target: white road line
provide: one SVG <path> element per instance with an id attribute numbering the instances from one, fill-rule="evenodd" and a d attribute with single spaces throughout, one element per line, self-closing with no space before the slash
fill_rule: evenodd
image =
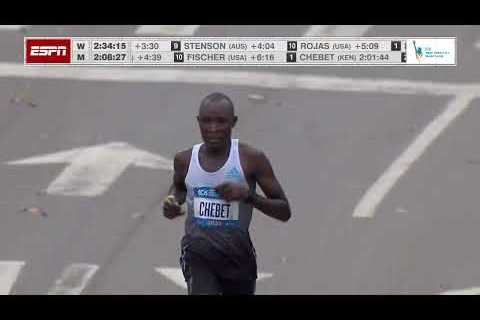
<path id="1" fill-rule="evenodd" d="M 306 37 L 360 37 L 364 35 L 373 25 L 311 25 L 306 31 L 303 36 Z"/>
<path id="2" fill-rule="evenodd" d="M 273 273 L 258 273 L 257 281 L 261 281 L 261 280 L 273 277 Z"/>
<path id="3" fill-rule="evenodd" d="M 161 268 L 155 268 L 156 271 L 171 281 L 178 286 L 186 290 L 187 290 L 187 285 L 184 278 L 182 271 L 180 268 L 170 268 L 165 267 Z M 269 278 L 273 277 L 273 273 L 258 273 L 258 276 L 257 281 L 260 281 Z"/>
<path id="4" fill-rule="evenodd" d="M 480 293 L 480 287 L 472 287 L 474 288 L 470 288 L 457 290 L 445 291 L 447 292 L 440 293 L 440 295 L 479 295 Z"/>
<path id="5" fill-rule="evenodd" d="M 326 76 L 304 75 L 266 72 L 213 70 L 189 69 L 136 68 L 47 66 L 27 66 L 17 63 L 0 63 L 0 77 L 14 77 L 48 79 L 63 79 L 93 81 L 131 82 L 146 83 L 150 82 L 159 83 L 183 83 L 205 85 L 232 85 L 278 89 L 349 92 L 367 92 L 380 93 L 442 96 L 447 95 L 456 95 L 464 93 L 473 93 L 480 96 L 480 83 L 458 84 L 403 80 L 385 79 L 346 78 Z"/>
<path id="6" fill-rule="evenodd" d="M 25 28 L 29 27 L 29 25 L 0 25 L 0 31 L 7 30 L 11 30 L 16 31 L 21 30 Z"/>
<path id="7" fill-rule="evenodd" d="M 163 35 L 188 36 L 192 36 L 201 25 L 141 25 L 136 29 L 135 34 L 140 35 Z"/>
<path id="8" fill-rule="evenodd" d="M 353 217 L 366 218 L 372 218 L 377 207 L 397 182 L 408 170 L 411 166 L 452 122 L 466 110 L 470 105 L 475 96 L 471 94 L 466 94 L 453 98 L 444 111 L 431 122 L 424 130 L 391 165 L 367 191 L 354 210 Z"/>
<path id="9" fill-rule="evenodd" d="M 0 261 L 0 295 L 8 295 L 10 292 L 21 270 L 24 266 L 26 262 L 20 261 Z"/>
<path id="10" fill-rule="evenodd" d="M 82 292 L 98 269 L 99 268 L 97 265 L 78 263 L 80 264 L 73 264 L 65 268 L 60 278 L 57 279 L 53 287 L 49 290 L 48 295 L 78 295 Z"/>

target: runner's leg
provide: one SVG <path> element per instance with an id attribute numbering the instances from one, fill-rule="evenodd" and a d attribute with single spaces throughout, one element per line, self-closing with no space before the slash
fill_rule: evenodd
<path id="1" fill-rule="evenodd" d="M 238 280 L 222 279 L 221 283 L 222 289 L 224 295 L 254 295 L 256 288 L 256 279 L 250 280 L 251 279 L 242 280 Z"/>
<path id="2" fill-rule="evenodd" d="M 187 284 L 188 292 L 189 295 L 217 295 L 221 294 L 221 288 L 218 279 L 211 268 L 206 261 L 200 258 L 194 258 L 190 257 L 184 260 L 184 273 Z"/>

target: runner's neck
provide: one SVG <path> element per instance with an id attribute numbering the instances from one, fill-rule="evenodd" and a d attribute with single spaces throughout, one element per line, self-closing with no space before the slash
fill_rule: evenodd
<path id="1" fill-rule="evenodd" d="M 228 156 L 230 152 L 231 144 L 231 139 L 230 139 L 225 146 L 220 147 L 218 148 L 214 148 L 210 147 L 210 148 L 205 144 L 202 146 L 204 150 L 202 150 L 205 156 L 209 157 L 218 158 L 222 158 Z"/>

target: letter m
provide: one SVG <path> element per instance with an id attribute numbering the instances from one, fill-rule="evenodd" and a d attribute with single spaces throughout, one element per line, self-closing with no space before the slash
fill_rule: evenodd
<path id="1" fill-rule="evenodd" d="M 85 59 L 85 55 L 83 54 L 77 54 L 77 60 L 80 61 L 84 61 Z"/>

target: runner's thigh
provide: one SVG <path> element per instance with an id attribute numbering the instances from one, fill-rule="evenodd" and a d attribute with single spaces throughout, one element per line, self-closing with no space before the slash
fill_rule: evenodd
<path id="1" fill-rule="evenodd" d="M 256 286 L 256 280 L 229 280 L 223 279 L 221 282 L 223 294 L 226 295 L 253 295 L 255 294 Z"/>
<path id="2" fill-rule="evenodd" d="M 196 259 L 190 259 L 186 263 L 186 268 L 188 268 L 188 277 L 187 281 L 188 293 L 190 295 L 216 295 L 221 294 L 221 289 L 220 284 L 218 280 L 211 267 L 204 261 Z"/>

